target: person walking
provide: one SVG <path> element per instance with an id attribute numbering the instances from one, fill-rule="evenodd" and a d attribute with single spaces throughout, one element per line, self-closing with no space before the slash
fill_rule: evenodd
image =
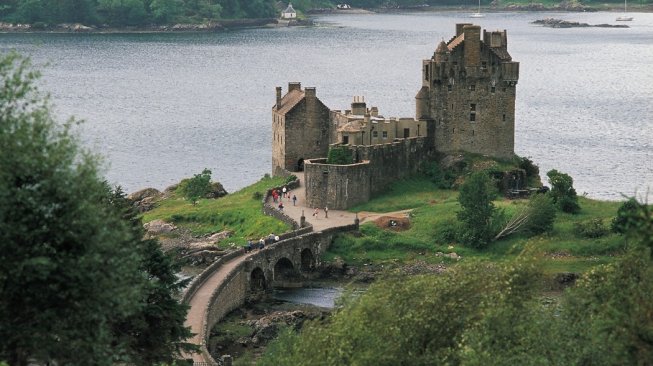
<path id="1" fill-rule="evenodd" d="M 325 214 L 325 218 L 328 218 L 328 208 L 326 205 L 324 209 Z"/>
<path id="2" fill-rule="evenodd" d="M 287 189 L 285 185 L 282 189 L 282 197 L 285 198 L 286 198 L 287 194 Z"/>
<path id="3" fill-rule="evenodd" d="M 294 207 L 296 204 L 297 199 L 296 195 L 293 194 L 292 198 L 293 204 Z"/>
<path id="4" fill-rule="evenodd" d="M 313 214 L 313 215 L 316 219 L 320 218 L 318 217 L 319 213 L 319 208 L 315 208 Z"/>

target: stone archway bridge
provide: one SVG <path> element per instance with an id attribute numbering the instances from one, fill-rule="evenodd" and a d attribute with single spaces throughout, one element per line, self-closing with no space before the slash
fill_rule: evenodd
<path id="1" fill-rule="evenodd" d="M 212 366 L 217 364 L 206 347 L 211 328 L 231 311 L 243 305 L 248 295 L 252 292 L 311 277 L 313 270 L 321 265 L 320 257 L 328 248 L 334 236 L 338 233 L 358 230 L 358 219 L 353 224 L 338 226 L 314 232 L 312 226 L 303 227 L 280 236 L 279 241 L 260 250 L 256 249 L 248 253 L 237 251 L 225 255 L 206 269 L 193 280 L 184 294 L 182 301 L 190 306 L 185 325 L 190 327 L 195 336 L 188 341 L 200 346 L 201 352 L 186 358 L 192 358 L 194 366 Z M 264 201 L 264 212 L 268 205 Z M 295 223 L 295 229 L 299 226 Z"/>

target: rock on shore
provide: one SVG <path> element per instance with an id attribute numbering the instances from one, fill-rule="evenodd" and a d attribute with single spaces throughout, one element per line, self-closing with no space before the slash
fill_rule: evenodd
<path id="1" fill-rule="evenodd" d="M 589 27 L 612 28 L 629 28 L 629 25 L 618 24 L 620 25 L 603 24 L 591 25 L 587 23 L 583 23 L 552 18 L 546 18 L 531 22 L 531 24 L 541 25 L 546 27 L 557 28 L 584 28 Z"/>

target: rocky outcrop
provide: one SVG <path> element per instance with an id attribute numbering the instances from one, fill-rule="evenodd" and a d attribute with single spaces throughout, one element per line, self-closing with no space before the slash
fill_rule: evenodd
<path id="1" fill-rule="evenodd" d="M 132 201 L 134 206 L 136 207 L 139 212 L 146 212 L 154 208 L 157 201 L 161 199 L 163 196 L 161 192 L 153 188 L 147 188 L 142 190 L 135 192 L 127 196 L 128 199 Z"/>
<path id="2" fill-rule="evenodd" d="M 174 225 L 166 222 L 162 220 L 153 220 L 143 225 L 148 235 L 159 235 L 172 232 L 178 228 Z"/>
<path id="3" fill-rule="evenodd" d="M 546 18 L 531 22 L 531 24 L 541 25 L 546 27 L 555 28 L 586 28 L 590 27 L 611 28 L 629 28 L 629 25 L 617 24 L 619 25 L 603 24 L 591 25 L 587 23 L 583 23 L 552 18 Z"/>
<path id="4" fill-rule="evenodd" d="M 215 198 L 219 198 L 227 195 L 228 193 L 224 188 L 222 184 L 218 182 L 212 182 L 211 185 L 210 190 L 205 197 L 210 199 Z"/>

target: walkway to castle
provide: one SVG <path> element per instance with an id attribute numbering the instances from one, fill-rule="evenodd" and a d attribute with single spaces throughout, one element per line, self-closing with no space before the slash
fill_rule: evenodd
<path id="1" fill-rule="evenodd" d="M 303 211 L 307 222 L 313 225 L 314 231 L 321 231 L 329 228 L 353 224 L 356 214 L 348 211 L 333 210 L 329 209 L 328 218 L 325 217 L 324 207 L 319 207 L 319 213 L 317 217 L 312 216 L 316 207 L 306 207 L 305 200 L 304 172 L 293 172 L 300 180 L 300 185 L 298 188 L 291 190 L 287 198 L 281 198 L 284 205 L 283 211 L 295 221 L 299 223 Z M 412 210 L 403 210 L 401 211 L 387 213 L 365 212 L 367 211 L 357 213 L 361 224 L 376 219 L 382 216 L 395 215 L 403 215 Z M 273 207 L 278 207 L 278 203 L 273 203 L 271 196 L 266 203 Z M 293 207 L 292 197 L 294 194 L 297 198 L 296 205 Z"/>

